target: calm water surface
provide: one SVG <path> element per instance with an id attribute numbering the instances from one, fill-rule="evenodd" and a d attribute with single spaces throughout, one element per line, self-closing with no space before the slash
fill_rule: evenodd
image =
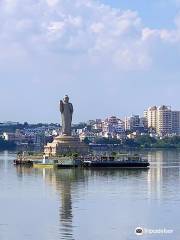
<path id="1" fill-rule="evenodd" d="M 139 239 L 176 240 L 180 240 L 180 151 L 158 151 L 146 153 L 151 164 L 150 170 L 71 170 L 62 170 L 40 169 L 14 167 L 12 162 L 15 157 L 14 153 L 0 152 L 0 240 L 55 240 L 59 239 L 92 240 L 134 240 Z M 170 234 L 146 234 L 143 236 L 136 236 L 134 232 L 135 228 L 140 226 L 144 228 L 153 229 L 166 228 L 174 231 Z"/>

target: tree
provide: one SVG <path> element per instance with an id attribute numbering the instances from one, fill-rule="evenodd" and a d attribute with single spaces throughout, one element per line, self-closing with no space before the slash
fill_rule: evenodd
<path id="1" fill-rule="evenodd" d="M 92 143 L 91 142 L 88 137 L 84 137 L 86 138 L 82 141 L 86 144 Z"/>

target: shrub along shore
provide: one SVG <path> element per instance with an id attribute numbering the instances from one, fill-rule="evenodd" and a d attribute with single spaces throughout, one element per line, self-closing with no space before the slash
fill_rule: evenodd
<path id="1" fill-rule="evenodd" d="M 118 139 L 109 139 L 105 138 L 97 139 L 95 143 L 97 144 L 110 145 L 110 144 L 113 145 L 113 144 L 118 145 L 118 148 L 121 149 L 140 149 L 138 150 L 145 149 L 180 149 L 180 137 L 178 136 L 170 137 L 166 137 L 162 139 L 158 139 L 151 137 L 148 135 L 142 135 L 140 136 L 139 136 L 134 139 L 116 140 Z M 0 138 L 0 151 L 7 150 L 16 150 L 17 145 L 16 144 L 15 142 L 11 141 L 7 141 L 2 138 Z M 83 140 L 86 144 L 90 144 L 91 142 L 87 139 Z"/>
<path id="2" fill-rule="evenodd" d="M 167 137 L 160 139 L 155 138 L 148 135 L 143 135 L 139 136 L 134 139 L 116 140 L 118 139 L 109 139 L 105 138 L 99 139 L 94 143 L 99 144 L 118 144 L 119 146 L 119 148 L 125 148 L 147 149 L 145 148 L 150 149 L 154 148 L 163 149 L 180 148 L 180 138 L 179 136 Z M 90 143 L 90 141 L 88 141 L 88 139 L 83 140 L 87 143 Z"/>

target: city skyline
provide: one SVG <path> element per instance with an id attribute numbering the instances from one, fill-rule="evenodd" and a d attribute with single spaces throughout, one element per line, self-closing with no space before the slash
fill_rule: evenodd
<path id="1" fill-rule="evenodd" d="M 2 0 L 0 4 L 1 27 L 0 46 L 1 55 L 0 59 L 1 89 L 0 99 L 1 121 L 9 120 L 22 122 L 26 121 L 33 122 L 60 122 L 60 117 L 58 110 L 59 99 L 67 93 L 74 104 L 74 122 L 85 121 L 89 119 L 102 118 L 113 115 L 117 115 L 121 117 L 133 114 L 140 114 L 147 106 L 160 105 L 171 105 L 176 109 L 180 109 L 180 101 L 179 94 L 180 84 L 179 80 L 180 56 L 179 46 L 180 38 L 180 19 L 179 15 L 180 5 L 177 0 L 159 1 L 151 1 L 148 5 L 141 0 L 119 2 L 112 0 L 91 1 L 87 0 L 64 1 L 52 0 L 37 1 L 29 0 L 26 5 L 22 5 L 19 0 Z M 158 15 L 158 22 L 154 20 Z"/>
<path id="2" fill-rule="evenodd" d="M 106 116 L 102 118 L 98 117 L 93 119 L 93 118 L 85 120 L 83 120 L 83 119 L 78 122 L 74 122 L 73 120 L 74 120 L 72 117 L 72 125 L 76 125 L 84 123 L 86 124 L 90 123 L 92 121 L 97 121 L 101 120 L 103 121 L 112 118 L 120 119 L 119 120 L 124 122 L 125 126 L 128 119 L 138 118 L 140 120 L 141 118 L 143 122 L 145 117 L 149 121 L 149 125 L 147 121 L 147 126 L 150 128 L 156 128 L 155 124 L 156 124 L 157 119 L 156 112 L 154 116 L 154 110 L 156 111 L 159 109 L 164 109 L 176 114 L 177 112 L 178 116 L 178 125 L 180 122 L 180 110 L 178 109 L 174 109 L 172 106 L 163 104 L 163 105 L 156 106 L 158 105 L 150 106 L 146 107 L 141 113 L 132 113 L 128 115 L 121 116 L 116 114 L 112 115 L 106 115 Z M 57 124 L 61 126 L 62 125 L 62 121 L 61 118 L 59 122 L 52 122 L 54 121 L 48 122 L 47 121 L 45 122 L 41 121 L 37 122 L 31 122 L 26 119 L 24 122 L 18 121 L 7 120 L 3 121 L 0 120 L 0 124 L 5 126 L 6 125 L 26 124 L 26 123 L 30 125 L 37 124 L 50 124 L 57 125 Z M 148 112 L 150 112 L 150 116 L 148 118 Z M 180 128 L 180 124 L 178 127 Z M 152 110 L 152 114 L 151 112 Z"/>

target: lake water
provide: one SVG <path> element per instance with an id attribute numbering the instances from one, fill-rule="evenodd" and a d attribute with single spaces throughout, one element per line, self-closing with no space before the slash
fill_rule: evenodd
<path id="1" fill-rule="evenodd" d="M 57 240 L 62 239 L 73 240 L 134 240 L 138 239 L 167 240 L 180 240 L 180 151 L 156 151 L 146 153 L 151 165 L 149 170 L 75 170 L 71 169 L 63 170 L 23 168 L 13 166 L 12 162 L 15 158 L 15 154 L 6 152 L 0 152 L 0 240 Z M 135 231 L 136 226 L 144 229 L 155 230 L 164 228 L 170 232 L 165 234 L 146 233 L 142 236 L 136 236 Z"/>

